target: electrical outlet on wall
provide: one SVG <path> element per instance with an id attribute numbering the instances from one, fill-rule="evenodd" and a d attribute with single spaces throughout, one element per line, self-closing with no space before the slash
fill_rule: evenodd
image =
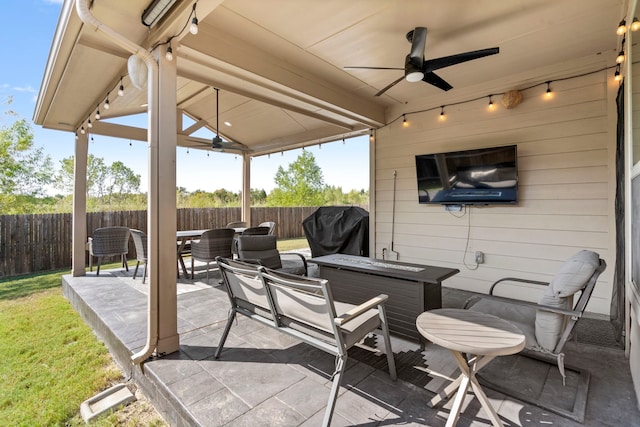
<path id="1" fill-rule="evenodd" d="M 483 264 L 484 262 L 484 253 L 480 251 L 476 251 L 475 254 L 475 262 L 478 264 Z"/>

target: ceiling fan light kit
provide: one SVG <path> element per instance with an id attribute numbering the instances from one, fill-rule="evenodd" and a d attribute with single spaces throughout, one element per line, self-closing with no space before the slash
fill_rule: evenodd
<path id="1" fill-rule="evenodd" d="M 374 95 L 378 97 L 403 80 L 414 83 L 421 81 L 434 86 L 444 91 L 450 90 L 454 87 L 433 72 L 436 70 L 499 53 L 499 48 L 497 47 L 461 53 L 439 58 L 426 60 L 424 55 L 425 51 L 427 31 L 427 27 L 417 27 L 413 30 L 409 31 L 406 35 L 407 40 L 411 43 L 411 52 L 406 56 L 404 68 L 374 67 L 359 66 L 353 67 L 343 67 L 346 69 L 367 69 L 390 70 L 404 70 L 404 76 L 391 83 Z"/>

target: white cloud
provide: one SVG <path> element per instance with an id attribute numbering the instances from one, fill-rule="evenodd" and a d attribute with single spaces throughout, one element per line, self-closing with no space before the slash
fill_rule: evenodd
<path id="1" fill-rule="evenodd" d="M 55 4 L 60 4 L 60 6 L 63 2 L 63 0 L 44 0 L 44 3 Z"/>
<path id="2" fill-rule="evenodd" d="M 4 84 L 0 84 L 0 90 L 5 93 L 12 92 L 17 92 L 26 93 L 37 94 L 38 90 L 29 85 L 23 86 L 19 86 L 13 85 L 6 83 L 2 83 Z"/>
<path id="3" fill-rule="evenodd" d="M 38 91 L 31 86 L 14 86 L 10 88 L 12 89 L 11 90 L 18 92 L 36 93 Z"/>

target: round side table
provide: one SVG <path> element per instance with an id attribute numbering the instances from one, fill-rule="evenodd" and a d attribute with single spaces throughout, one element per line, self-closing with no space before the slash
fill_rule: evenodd
<path id="1" fill-rule="evenodd" d="M 420 314 L 416 320 L 417 329 L 422 336 L 434 343 L 450 350 L 461 370 L 461 375 L 437 394 L 430 402 L 431 406 L 435 406 L 452 395 L 457 389 L 457 393 L 445 427 L 452 427 L 456 425 L 469 386 L 471 386 L 475 395 L 489 415 L 494 426 L 503 427 L 502 423 L 481 387 L 475 375 L 482 368 L 497 356 L 514 354 L 519 352 L 525 347 L 525 336 L 517 327 L 502 319 L 488 314 L 460 309 L 437 309 Z M 463 353 L 467 354 L 466 358 Z"/>

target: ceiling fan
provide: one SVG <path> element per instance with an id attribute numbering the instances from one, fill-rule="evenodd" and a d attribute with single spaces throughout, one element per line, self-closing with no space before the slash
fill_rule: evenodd
<path id="1" fill-rule="evenodd" d="M 219 88 L 214 88 L 216 95 L 216 135 L 212 138 L 211 145 L 213 150 L 218 151 L 224 151 L 224 149 L 230 149 L 244 151 L 249 151 L 249 148 L 239 142 L 235 142 L 222 139 L 219 132 Z"/>
<path id="2" fill-rule="evenodd" d="M 415 29 L 408 32 L 406 36 L 407 40 L 411 43 L 411 52 L 406 56 L 404 68 L 375 67 L 355 66 L 342 67 L 345 69 L 364 69 L 387 70 L 404 70 L 404 75 L 391 83 L 379 91 L 375 96 L 381 95 L 404 79 L 410 82 L 415 82 L 422 81 L 432 85 L 446 92 L 454 87 L 433 72 L 436 70 L 491 55 L 499 53 L 498 47 L 466 52 L 439 58 L 426 60 L 424 56 L 427 32 L 427 27 L 416 27 Z"/>

